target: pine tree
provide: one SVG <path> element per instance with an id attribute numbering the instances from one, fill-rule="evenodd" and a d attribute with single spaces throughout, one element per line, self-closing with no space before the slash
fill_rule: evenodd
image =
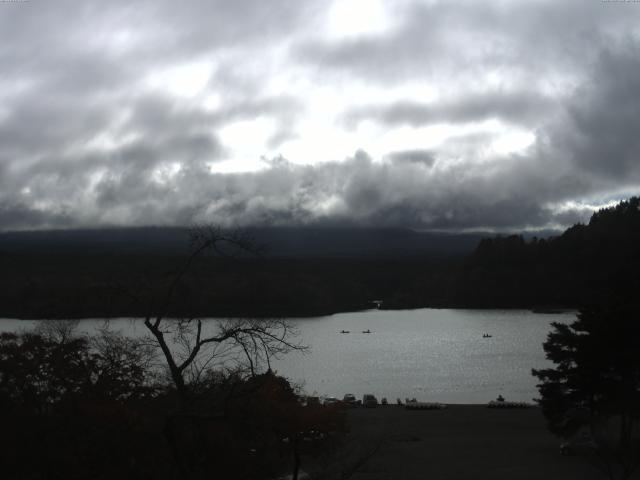
<path id="1" fill-rule="evenodd" d="M 581 429 L 588 428 L 598 446 L 600 458 L 604 460 L 611 478 L 628 478 L 640 460 L 640 312 L 633 303 L 618 301 L 605 306 L 585 308 L 579 312 L 577 320 L 569 325 L 556 323 L 543 346 L 547 357 L 556 367 L 532 371 L 541 382 L 538 386 L 541 397 L 538 401 L 547 420 L 550 431 L 567 438 Z"/>

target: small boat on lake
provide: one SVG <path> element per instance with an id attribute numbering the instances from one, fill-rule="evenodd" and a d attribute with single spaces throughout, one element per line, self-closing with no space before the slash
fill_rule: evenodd
<path id="1" fill-rule="evenodd" d="M 362 333 L 371 333 L 371 332 L 368 328 L 367 330 L 363 330 Z"/>
<path id="2" fill-rule="evenodd" d="M 347 334 L 351 332 L 346 330 L 345 330 L 341 330 L 340 333 L 343 334 Z"/>
<path id="3" fill-rule="evenodd" d="M 492 338 L 492 335 L 485 333 L 484 335 L 483 333 L 483 338 Z"/>

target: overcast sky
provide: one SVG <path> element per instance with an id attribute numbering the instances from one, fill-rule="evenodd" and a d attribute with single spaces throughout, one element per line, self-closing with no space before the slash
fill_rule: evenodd
<path id="1" fill-rule="evenodd" d="M 594 208 L 640 193 L 640 2 L 589 0 L 435 1 L 401 0 L 330 0 L 54 1 L 0 2 L 0 230 L 118 225 L 186 225 L 201 221 L 230 225 L 364 225 L 446 230 L 514 230 L 559 227 L 586 220 Z"/>

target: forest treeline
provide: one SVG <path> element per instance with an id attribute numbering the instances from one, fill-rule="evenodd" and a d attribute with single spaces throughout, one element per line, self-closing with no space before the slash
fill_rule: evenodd
<path id="1" fill-rule="evenodd" d="M 578 224 L 568 229 L 561 235 L 544 239 L 534 238 L 528 241 L 518 235 L 483 239 L 457 274 L 453 291 L 452 303 L 458 305 L 470 305 L 480 307 L 537 307 L 559 306 L 576 307 L 608 301 L 612 295 L 633 298 L 632 292 L 637 291 L 639 284 L 638 268 L 640 264 L 640 198 L 635 197 L 614 206 L 597 211 L 592 216 L 588 224 Z"/>
<path id="2" fill-rule="evenodd" d="M 594 213 L 588 224 L 577 224 L 560 235 L 546 238 L 506 235 L 483 238 L 447 236 L 403 236 L 396 233 L 358 233 L 338 249 L 329 244 L 336 235 L 306 234 L 310 243 L 304 248 L 283 242 L 286 232 L 270 237 L 278 246 L 281 255 L 244 255 L 239 258 L 223 258 L 213 255 L 200 258 L 181 286 L 171 310 L 172 315 L 245 316 L 310 316 L 370 308 L 373 300 L 382 300 L 384 308 L 451 307 L 496 308 L 573 308 L 623 290 L 631 291 L 638 286 L 640 223 L 639 198 L 635 197 Z M 56 237 L 48 247 L 46 234 L 36 241 L 0 243 L 0 316 L 19 318 L 59 318 L 140 316 L 148 314 L 154 299 L 184 262 L 185 254 L 172 243 L 170 247 L 143 248 L 149 239 L 139 239 L 135 248 L 123 248 L 124 242 L 104 243 L 97 249 L 93 243 L 76 239 L 75 243 Z M 402 246 L 405 241 L 411 246 L 402 254 Z M 358 254 L 358 241 L 367 247 Z M 385 242 L 391 246 L 383 255 Z"/>

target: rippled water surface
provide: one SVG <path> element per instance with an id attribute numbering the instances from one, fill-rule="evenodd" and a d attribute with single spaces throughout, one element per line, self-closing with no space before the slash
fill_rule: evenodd
<path id="1" fill-rule="evenodd" d="M 338 396 L 350 391 L 358 395 L 369 392 L 391 399 L 413 397 L 424 400 L 458 403 L 481 403 L 493 399 L 500 393 L 510 400 L 529 401 L 537 395 L 536 379 L 531 376 L 531 368 L 548 366 L 542 347 L 552 321 L 571 322 L 574 314 L 542 315 L 524 311 L 452 310 L 422 309 L 402 311 L 373 311 L 343 314 L 298 321 L 302 337 L 313 348 L 309 355 L 290 355 L 278 364 L 279 372 L 293 379 L 304 381 L 306 391 Z M 491 334 L 492 338 L 483 338 L 483 333 Z M 368 328 L 372 334 L 360 333 Z M 338 333 L 349 329 L 349 334 Z"/>
<path id="2" fill-rule="evenodd" d="M 575 319 L 572 313 L 545 315 L 524 311 L 421 309 L 401 311 L 370 311 L 340 314 L 323 317 L 292 320 L 298 328 L 301 342 L 311 346 L 307 354 L 293 353 L 274 363 L 274 369 L 303 386 L 307 392 L 341 397 L 346 393 L 353 393 L 360 398 L 365 392 L 394 401 L 398 398 L 415 397 L 420 400 L 456 403 L 484 403 L 501 394 L 508 400 L 528 401 L 537 396 L 536 379 L 531 376 L 531 369 L 547 366 L 542 346 L 553 321 L 567 323 Z M 140 322 L 117 320 L 110 323 L 115 327 L 136 335 L 142 330 Z M 0 320 L 0 331 L 31 327 L 35 322 Z M 84 320 L 82 329 L 89 331 L 103 322 L 98 320 Z M 483 333 L 491 334 L 492 338 L 482 338 Z M 349 334 L 341 334 L 340 330 L 350 330 Z M 372 333 L 361 333 L 368 328 Z"/>

